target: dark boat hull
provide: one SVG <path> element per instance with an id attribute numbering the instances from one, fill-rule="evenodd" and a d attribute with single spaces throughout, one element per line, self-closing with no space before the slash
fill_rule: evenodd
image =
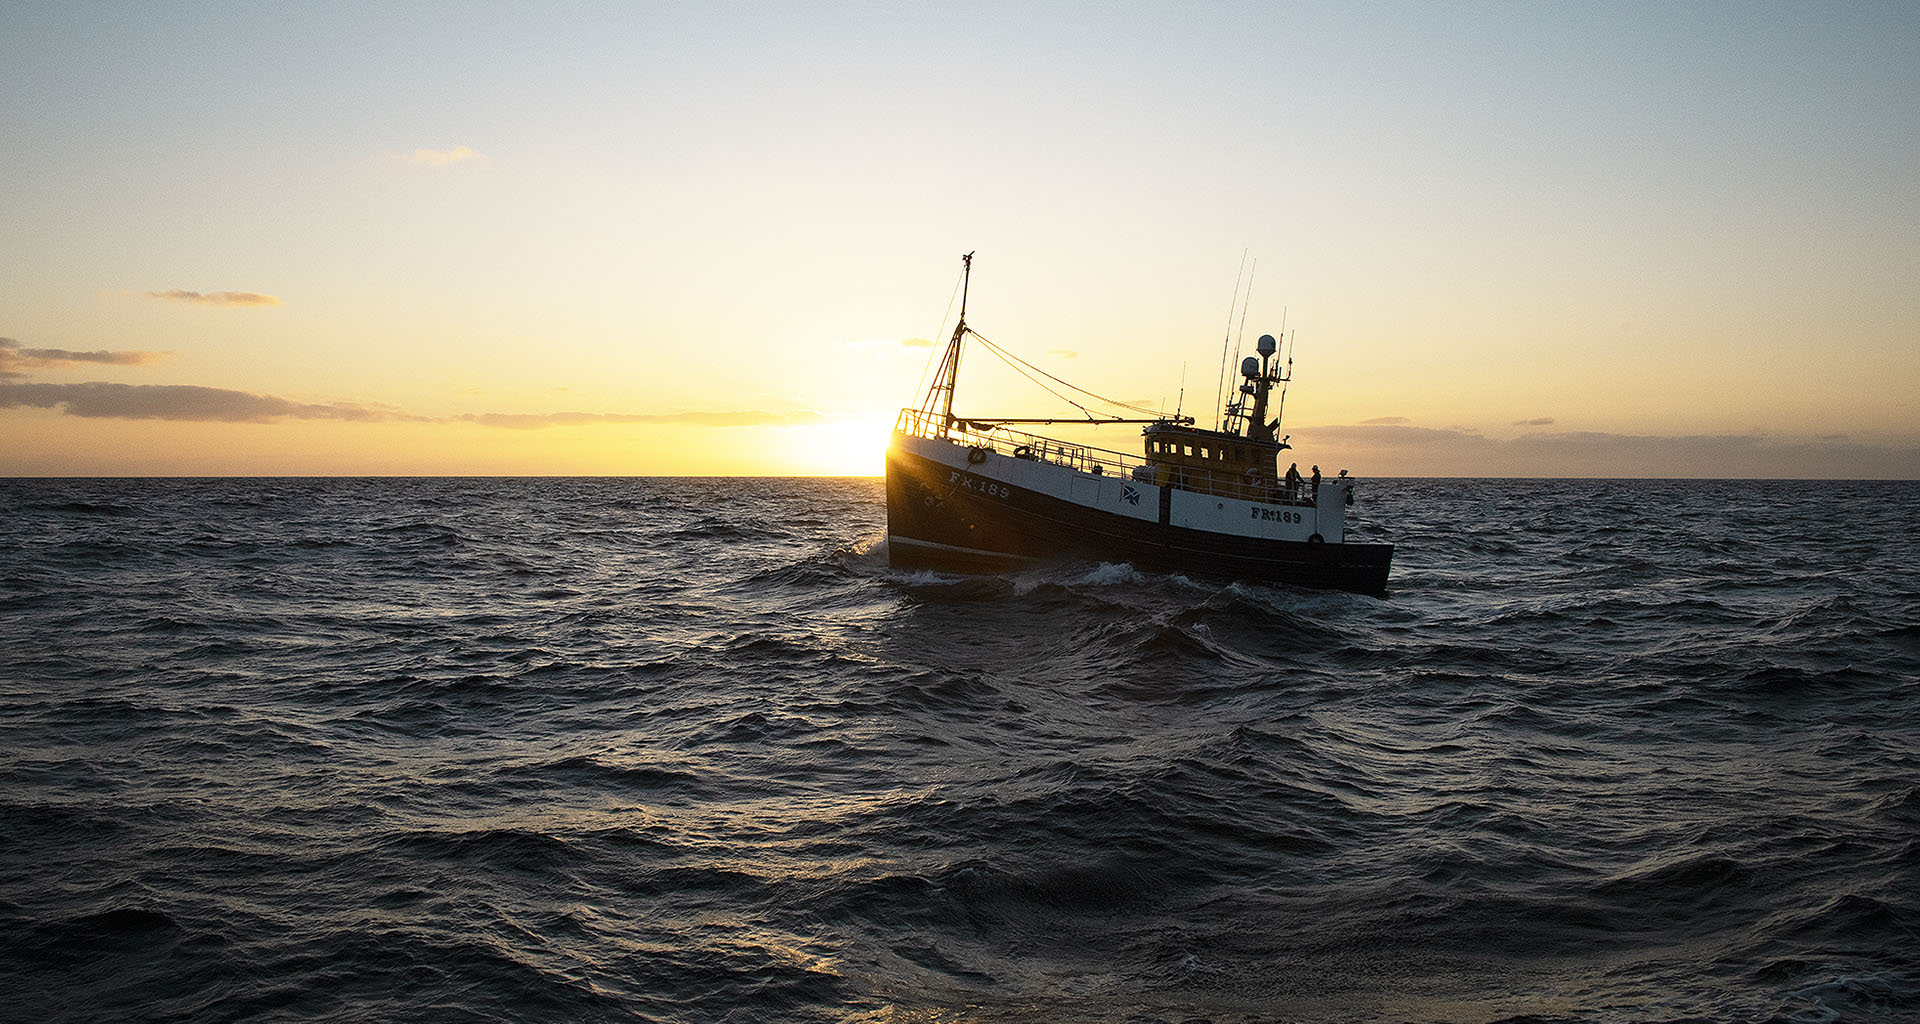
<path id="1" fill-rule="evenodd" d="M 972 473 L 896 445 L 889 449 L 886 475 L 890 565 L 900 568 L 964 572 L 1002 572 L 1049 559 L 1082 558 L 1128 562 L 1140 567 L 1239 578 L 1249 578 L 1374 594 L 1386 590 L 1393 545 L 1292 541 L 1186 528 L 1172 523 L 1105 511 L 991 477 L 986 472 Z M 1161 488 L 1139 488 L 1157 495 Z"/>

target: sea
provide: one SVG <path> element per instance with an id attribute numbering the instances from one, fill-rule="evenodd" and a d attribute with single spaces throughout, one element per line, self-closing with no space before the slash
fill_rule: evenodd
<path id="1" fill-rule="evenodd" d="M 875 479 L 21 479 L 0 481 L 0 1012 L 7 1021 L 1160 1022 L 1879 1022 L 1920 1017 L 1920 482 L 1363 479 L 1355 539 L 1397 544 L 1389 593 L 1367 596 L 1083 561 L 973 578 L 888 568 L 883 486 Z"/>

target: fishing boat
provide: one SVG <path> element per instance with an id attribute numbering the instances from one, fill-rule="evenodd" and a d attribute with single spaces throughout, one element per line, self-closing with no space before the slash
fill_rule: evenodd
<path id="1" fill-rule="evenodd" d="M 1051 560 L 1080 558 L 1128 562 L 1139 567 L 1373 593 L 1386 590 L 1393 545 L 1349 541 L 1347 520 L 1356 480 L 1347 475 L 1301 478 L 1295 462 L 1283 476 L 1277 466 L 1290 438 L 1279 433 L 1280 416 L 1267 420 L 1274 391 L 1291 380 L 1291 359 L 1281 362 L 1275 337 L 1263 334 L 1238 369 L 1241 379 L 1217 429 L 1200 428 L 1192 417 L 1156 415 L 1138 418 L 1096 413 L 1077 401 L 1081 417 L 1005 417 L 956 415 L 953 409 L 963 346 L 971 338 L 1029 373 L 1045 373 L 970 329 L 966 319 L 972 253 L 963 257 L 960 317 L 921 405 L 900 411 L 886 457 L 889 562 L 894 568 L 1000 573 Z M 1015 427 L 1067 423 L 1141 424 L 1145 450 L 1139 457 L 1026 432 Z M 1098 398 L 1047 373 L 1046 378 L 1089 397 Z"/>

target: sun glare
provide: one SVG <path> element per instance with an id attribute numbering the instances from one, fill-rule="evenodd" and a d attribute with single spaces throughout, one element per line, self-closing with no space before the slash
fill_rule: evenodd
<path id="1" fill-rule="evenodd" d="M 864 416 L 859 418 L 839 419 L 817 424 L 783 428 L 780 448 L 789 474 L 811 476 L 878 476 L 884 472 L 884 455 L 892 427 L 892 418 L 885 416 Z"/>

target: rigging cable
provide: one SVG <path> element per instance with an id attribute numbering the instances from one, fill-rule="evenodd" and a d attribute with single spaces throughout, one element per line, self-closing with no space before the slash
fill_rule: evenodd
<path id="1" fill-rule="evenodd" d="M 946 318 L 951 315 L 954 301 L 958 296 L 964 279 L 964 269 L 962 275 L 958 277 L 942 320 L 939 329 L 934 335 L 935 339 L 944 334 L 944 327 Z M 926 376 L 933 363 L 934 351 L 938 346 L 936 342 L 929 341 L 929 353 L 919 381 L 916 385 L 914 393 L 919 394 L 926 381 Z"/>
<path id="2" fill-rule="evenodd" d="M 1057 377 L 1009 352 L 969 327 L 967 333 L 981 341 L 988 349 L 1011 363 L 1017 363 L 1016 369 L 1024 367 L 1078 393 L 1103 403 L 1149 416 L 1158 415 L 1155 410 L 1109 398 L 1087 390 Z M 1041 386 L 1058 397 L 1065 398 L 1043 384 Z M 1086 412 L 1085 407 L 1066 399 L 1065 400 Z"/>
<path id="3" fill-rule="evenodd" d="M 1109 398 L 1087 390 L 1055 376 L 1011 353 L 970 328 L 968 333 L 979 339 L 991 349 L 1008 359 L 1015 361 L 1061 385 L 1081 394 L 1110 405 L 1147 415 L 1155 415 L 1154 410 L 1137 405 Z"/>
<path id="4" fill-rule="evenodd" d="M 1085 414 L 1090 422 L 1098 422 L 1095 413 L 1076 401 L 1051 387 L 1034 375 L 1036 372 L 1045 375 L 1044 371 L 1030 370 L 1023 367 L 991 343 L 987 342 L 988 351 L 1006 361 L 1014 370 L 1027 378 L 1031 382 L 1057 399 L 1071 405 Z M 974 335 L 985 343 L 984 337 Z M 1107 415 L 1113 419 L 1119 419 L 1108 414 L 1098 414 Z"/>

